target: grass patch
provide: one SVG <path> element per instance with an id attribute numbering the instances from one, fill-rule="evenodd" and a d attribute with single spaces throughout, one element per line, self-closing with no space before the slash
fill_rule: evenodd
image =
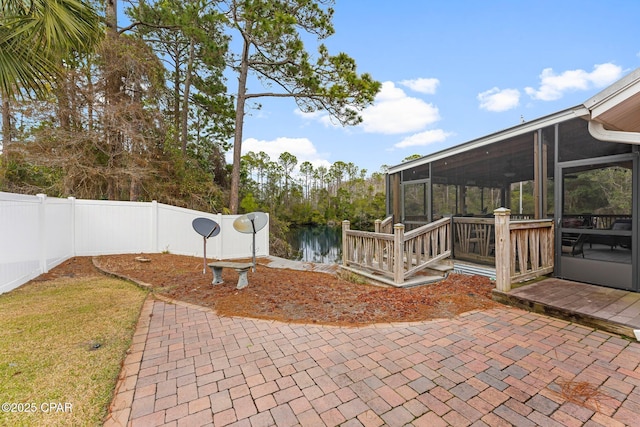
<path id="1" fill-rule="evenodd" d="M 370 284 L 368 280 L 364 277 L 352 272 L 344 270 L 339 270 L 337 274 L 337 276 L 344 280 L 354 284 Z"/>
<path id="2" fill-rule="evenodd" d="M 122 361 L 129 346 L 146 292 L 127 282 L 112 278 L 97 276 L 72 279 L 68 278 L 42 282 L 32 282 L 7 294 L 0 295 L 0 401 L 16 404 L 7 412 L 5 406 L 0 413 L 0 425 L 24 426 L 79 425 L 102 425 L 111 400 Z"/>

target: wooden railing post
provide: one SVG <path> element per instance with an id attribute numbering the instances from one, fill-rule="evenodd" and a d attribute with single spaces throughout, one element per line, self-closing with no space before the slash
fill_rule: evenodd
<path id="1" fill-rule="evenodd" d="M 405 226 L 400 223 L 394 225 L 394 239 L 393 262 L 394 283 L 398 284 L 402 284 L 404 281 L 404 232 Z"/>
<path id="2" fill-rule="evenodd" d="M 494 209 L 495 225 L 495 254 L 496 276 L 496 287 L 499 291 L 508 292 L 511 288 L 511 260 L 510 233 L 509 229 L 510 219 L 510 209 L 504 208 Z"/>
<path id="3" fill-rule="evenodd" d="M 382 220 L 378 219 L 375 220 L 374 229 L 375 233 L 379 233 L 381 232 L 380 228 L 381 229 Z"/>
<path id="4" fill-rule="evenodd" d="M 350 250 L 348 246 L 349 243 L 347 237 L 347 232 L 350 228 L 350 220 L 343 220 L 342 225 L 342 265 L 346 267 L 348 265 L 349 255 Z"/>

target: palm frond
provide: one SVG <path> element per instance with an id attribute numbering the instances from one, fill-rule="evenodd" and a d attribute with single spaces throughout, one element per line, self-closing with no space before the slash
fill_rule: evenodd
<path id="1" fill-rule="evenodd" d="M 45 94 L 58 75 L 60 59 L 75 51 L 91 51 L 97 43 L 103 33 L 100 24 L 100 19 L 90 4 L 81 0 L 0 0 L 0 89 L 5 95 L 14 96 L 21 92 L 31 92 L 38 96 Z"/>

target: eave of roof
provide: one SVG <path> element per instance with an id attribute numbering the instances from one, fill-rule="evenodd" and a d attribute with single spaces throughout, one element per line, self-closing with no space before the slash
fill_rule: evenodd
<path id="1" fill-rule="evenodd" d="M 640 90 L 640 67 L 606 88 L 602 91 L 585 101 L 583 105 L 590 110 L 592 119 L 594 119 L 599 115 L 637 94 Z"/>
<path id="2" fill-rule="evenodd" d="M 574 107 L 557 112 L 495 133 L 457 145 L 420 158 L 403 163 L 389 168 L 387 173 L 391 174 L 412 168 L 484 146 L 488 145 L 531 132 L 569 120 L 579 117 L 584 117 L 589 115 L 589 110 L 583 105 L 579 105 Z"/>
<path id="3" fill-rule="evenodd" d="M 590 120 L 596 120 L 604 124 L 620 130 L 637 131 L 636 128 L 640 125 L 638 119 L 618 125 L 616 121 L 622 115 L 627 114 L 631 111 L 637 111 L 637 107 L 640 100 L 640 68 L 638 68 L 580 105 L 491 134 L 414 160 L 390 167 L 387 173 L 395 173 L 480 147 L 498 142 L 575 118 L 580 117 Z M 623 129 L 628 126 L 633 129 Z"/>
<path id="4" fill-rule="evenodd" d="M 585 102 L 584 106 L 590 110 L 590 125 L 596 122 L 600 124 L 605 133 L 609 133 L 605 140 L 614 140 L 619 137 L 621 142 L 627 141 L 628 137 L 630 143 L 636 144 L 640 143 L 640 121 L 640 68 L 631 73 Z M 615 131 L 630 133 L 630 135 L 622 134 Z"/>

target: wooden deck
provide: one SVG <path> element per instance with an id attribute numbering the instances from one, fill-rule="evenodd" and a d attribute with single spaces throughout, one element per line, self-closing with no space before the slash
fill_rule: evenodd
<path id="1" fill-rule="evenodd" d="M 554 278 L 549 278 L 538 282 L 521 286 L 506 293 L 494 290 L 494 299 L 507 304 L 571 321 L 587 326 L 596 328 L 640 340 L 639 336 L 633 331 L 640 333 L 640 293 L 631 292 Z"/>

